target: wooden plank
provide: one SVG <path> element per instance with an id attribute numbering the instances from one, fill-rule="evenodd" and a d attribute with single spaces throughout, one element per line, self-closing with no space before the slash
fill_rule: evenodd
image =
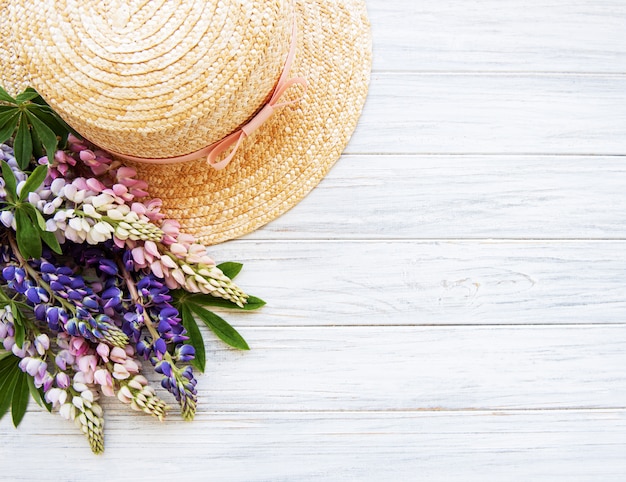
<path id="1" fill-rule="evenodd" d="M 472 327 L 353 327 L 247 328 L 243 331 L 252 348 L 250 352 L 241 353 L 225 348 L 221 343 L 210 341 L 208 345 L 207 375 L 201 377 L 198 386 L 199 399 L 211 410 L 389 410 L 452 409 L 605 408 L 626 407 L 626 325 L 573 326 Z"/>
<path id="2" fill-rule="evenodd" d="M 346 152 L 356 154 L 578 154 L 609 155 L 625 153 L 623 140 L 626 136 L 626 97 L 624 93 L 625 77 L 618 75 L 564 75 L 452 74 L 377 73 L 373 77 L 363 116 Z"/>
<path id="3" fill-rule="evenodd" d="M 107 419 L 105 455 L 96 457 L 90 454 L 83 436 L 69 423 L 44 413 L 29 414 L 17 432 L 1 422 L 3 446 L 0 457 L 4 478 L 16 482 L 29 482 L 33 480 L 144 480 L 147 473 L 159 474 L 159 479 L 240 481 L 361 480 L 482 480 L 588 480 L 621 481 L 626 470 L 626 415 L 623 410 L 606 411 L 568 411 L 492 412 L 306 413 L 222 413 L 204 412 L 192 423 L 156 423 L 140 416 L 131 417 L 116 415 Z M 71 459 L 71 466 L 59 461 Z"/>
<path id="4" fill-rule="evenodd" d="M 251 235 L 247 239 L 343 239 L 542 238 L 625 238 L 626 187 L 626 158 L 590 156 L 448 156 L 384 155 L 377 156 L 345 155 L 315 190 L 292 210 Z"/>
<path id="5" fill-rule="evenodd" d="M 227 315 L 238 326 L 289 325 L 423 325 L 448 324 L 624 323 L 626 311 L 624 274 L 626 270 L 626 243 L 619 241 L 534 241 L 455 241 L 441 242 L 395 241 L 330 242 L 318 241 L 253 242 L 241 240 L 212 247 L 211 252 L 217 261 L 238 260 L 246 265 L 237 280 L 241 287 L 269 302 L 260 312 Z"/>
<path id="6" fill-rule="evenodd" d="M 513 71 L 626 72 L 626 5 L 621 0 L 557 0 L 549 2 L 534 0 L 521 2 L 514 0 L 480 0 L 469 2 L 430 0 L 415 1 L 411 0 L 368 0 L 367 4 L 371 20 L 374 40 L 374 69 L 388 71 Z"/>

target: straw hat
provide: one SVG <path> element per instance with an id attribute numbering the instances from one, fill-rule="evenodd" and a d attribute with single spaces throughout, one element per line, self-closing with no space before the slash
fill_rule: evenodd
<path id="1" fill-rule="evenodd" d="M 342 153 L 356 125 L 367 93 L 371 60 L 371 41 L 364 0 L 41 0 L 0 0 L 1 23 L 4 34 L 0 39 L 1 82 L 13 95 L 27 85 L 32 85 L 63 118 L 85 138 L 136 168 L 140 177 L 148 181 L 151 195 L 164 200 L 164 212 L 203 242 L 212 244 L 246 234 L 284 213 L 302 199 L 321 180 Z"/>

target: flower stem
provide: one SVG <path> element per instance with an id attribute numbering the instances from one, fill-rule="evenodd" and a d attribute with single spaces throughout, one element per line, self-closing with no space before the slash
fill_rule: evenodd
<path id="1" fill-rule="evenodd" d="M 126 268 L 123 262 L 118 258 L 117 261 L 120 271 L 128 289 L 130 295 L 133 302 L 138 305 L 142 305 L 141 300 L 134 281 L 132 277 Z M 146 316 L 144 316 L 144 322 L 153 339 L 156 340 L 160 338 L 160 337 L 154 325 L 146 312 Z"/>

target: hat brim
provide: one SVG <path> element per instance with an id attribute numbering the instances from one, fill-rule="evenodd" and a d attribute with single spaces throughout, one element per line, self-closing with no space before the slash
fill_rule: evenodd
<path id="1" fill-rule="evenodd" d="M 309 85 L 303 99 L 297 103 L 277 110 L 273 117 L 242 143 L 233 161 L 223 170 L 217 171 L 209 167 L 204 160 L 161 165 L 127 162 L 138 170 L 138 177 L 148 181 L 150 195 L 164 200 L 163 212 L 169 217 L 180 221 L 182 228 L 206 244 L 214 244 L 244 235 L 264 225 L 292 208 L 316 186 L 339 158 L 356 126 L 367 94 L 371 65 L 371 36 L 364 0 L 320 0 L 296 2 L 298 44 L 291 75 L 305 77 Z"/>

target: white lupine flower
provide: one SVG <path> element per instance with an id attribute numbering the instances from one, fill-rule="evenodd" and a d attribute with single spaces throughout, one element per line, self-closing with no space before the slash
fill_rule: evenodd
<path id="1" fill-rule="evenodd" d="M 47 215 L 51 215 L 54 213 L 55 209 L 55 207 L 53 203 L 51 202 L 49 202 L 45 204 L 42 209 L 42 212 Z"/>
<path id="2" fill-rule="evenodd" d="M 64 230 L 65 237 L 71 241 L 78 243 L 86 242 L 87 232 L 83 231 L 78 231 L 68 225 Z"/>
<path id="3" fill-rule="evenodd" d="M 37 336 L 34 341 L 34 345 L 39 355 L 43 356 L 50 347 L 50 340 L 48 336 L 44 333 Z"/>
<path id="4" fill-rule="evenodd" d="M 44 397 L 47 402 L 52 404 L 54 408 L 58 407 L 60 405 L 64 405 L 67 399 L 67 392 L 64 390 L 54 387 L 56 388 L 52 388 L 45 393 Z"/>
<path id="5" fill-rule="evenodd" d="M 39 187 L 36 192 L 37 192 L 42 200 L 47 200 L 52 194 L 50 189 L 43 189 L 43 185 Z"/>
<path id="6" fill-rule="evenodd" d="M 77 231 L 79 231 L 83 230 L 82 219 L 80 218 L 75 217 L 71 219 L 70 219 L 68 223 L 71 228 Z"/>
<path id="7" fill-rule="evenodd" d="M 65 186 L 66 186 L 66 182 L 64 178 L 58 178 L 54 180 L 53 180 L 50 186 L 50 189 L 55 196 L 61 196 Z"/>
<path id="8" fill-rule="evenodd" d="M 114 232 L 115 230 L 112 225 L 106 222 L 102 221 L 100 221 L 93 226 L 93 230 L 94 230 L 100 233 L 107 235 Z"/>
<path id="9" fill-rule="evenodd" d="M 87 193 L 87 191 L 83 190 L 79 190 L 75 195 L 73 200 L 76 204 L 80 204 L 83 203 L 86 197 Z"/>
<path id="10" fill-rule="evenodd" d="M 76 382 L 73 383 L 73 388 L 78 392 L 82 392 L 88 389 L 87 385 L 83 383 L 74 381 Z"/>
<path id="11" fill-rule="evenodd" d="M 46 231 L 53 232 L 57 231 L 58 226 L 54 219 L 49 219 L 47 220 L 46 221 Z"/>
<path id="12" fill-rule="evenodd" d="M 76 408 L 80 409 L 84 409 L 85 404 L 83 399 L 79 396 L 74 396 L 72 399 L 72 403 Z"/>
<path id="13" fill-rule="evenodd" d="M 95 207 L 91 204 L 86 203 L 82 205 L 82 209 L 84 213 L 88 216 L 92 218 L 99 219 L 103 216 L 102 215 L 96 211 Z"/>
<path id="14" fill-rule="evenodd" d="M 114 198 L 108 194 L 102 193 L 93 197 L 91 200 L 91 202 L 96 209 L 112 203 L 114 202 Z"/>
<path id="15" fill-rule="evenodd" d="M 125 240 L 129 237 L 130 233 L 126 230 L 120 227 L 117 227 L 115 231 L 115 236 L 121 240 Z"/>
<path id="16" fill-rule="evenodd" d="M 86 401 L 92 403 L 94 402 L 95 398 L 93 392 L 90 390 L 88 389 L 81 392 L 81 398 Z"/>
<path id="17" fill-rule="evenodd" d="M 78 190 L 78 188 L 72 184 L 66 184 L 63 189 L 62 196 L 71 201 L 74 201 L 74 198 Z"/>
<path id="18" fill-rule="evenodd" d="M 59 222 L 63 222 L 68 218 L 70 218 L 74 216 L 74 210 L 72 209 L 68 209 L 64 210 L 60 210 L 55 213 L 54 217 L 55 221 Z"/>
<path id="19" fill-rule="evenodd" d="M 16 190 L 18 197 L 21 193 L 21 191 L 23 187 L 26 182 L 26 180 L 22 180 L 17 183 Z M 17 174 L 16 172 L 15 174 Z"/>
<path id="20" fill-rule="evenodd" d="M 9 227 L 15 230 L 16 230 L 16 224 L 14 216 L 12 212 L 10 211 L 2 211 L 0 214 L 0 221 L 5 227 Z"/>
<path id="21" fill-rule="evenodd" d="M 111 209 L 107 210 L 107 216 L 113 220 L 116 221 L 121 221 L 124 219 L 124 215 L 121 210 L 117 209 Z"/>
<path id="22" fill-rule="evenodd" d="M 35 192 L 30 192 L 28 195 L 28 202 L 31 204 L 36 206 L 41 200 L 41 198 L 39 194 Z"/>
<path id="23" fill-rule="evenodd" d="M 88 230 L 86 238 L 86 242 L 91 245 L 96 245 L 110 239 L 110 236 L 106 234 L 101 233 L 93 229 L 89 231 Z"/>
<path id="24" fill-rule="evenodd" d="M 69 420 L 73 420 L 75 417 L 76 413 L 76 409 L 70 402 L 62 404 L 59 410 L 59 413 L 64 419 Z"/>

